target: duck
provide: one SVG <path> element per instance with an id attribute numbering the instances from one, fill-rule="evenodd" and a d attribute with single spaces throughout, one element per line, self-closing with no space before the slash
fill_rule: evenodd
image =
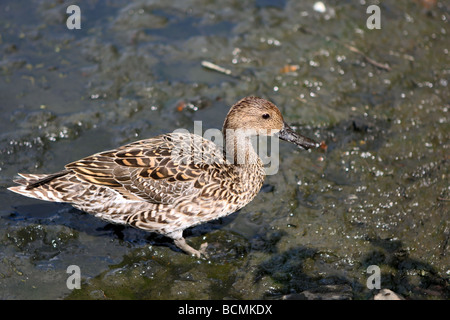
<path id="1" fill-rule="evenodd" d="M 220 145 L 198 135 L 187 132 L 173 132 L 130 143 L 111 150 L 103 151 L 67 164 L 62 171 L 50 174 L 19 173 L 20 178 L 13 181 L 19 185 L 7 188 L 11 191 L 29 197 L 47 201 L 67 203 L 80 210 L 112 223 L 126 225 L 163 235 L 173 240 L 174 244 L 185 253 L 200 258 L 208 258 L 207 243 L 203 243 L 198 250 L 190 246 L 183 236 L 183 231 L 188 228 L 232 214 L 245 206 L 252 201 L 261 189 L 266 175 L 263 162 L 254 148 L 251 141 L 254 136 L 277 137 L 306 150 L 321 146 L 316 141 L 296 132 L 285 122 L 279 109 L 275 104 L 265 99 L 253 96 L 249 96 L 240 100 L 231 107 L 225 119 L 222 130 L 224 143 Z"/>

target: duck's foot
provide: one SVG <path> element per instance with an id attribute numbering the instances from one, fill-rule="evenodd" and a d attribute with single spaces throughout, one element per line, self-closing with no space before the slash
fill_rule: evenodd
<path id="1" fill-rule="evenodd" d="M 201 245 L 199 250 L 197 250 L 193 248 L 187 244 L 184 238 L 180 238 L 178 239 L 174 239 L 174 242 L 176 246 L 185 252 L 198 258 L 205 258 L 205 259 L 209 258 L 209 256 L 206 251 L 206 250 L 208 244 L 206 242 Z"/>
<path id="2" fill-rule="evenodd" d="M 207 259 L 208 257 L 209 259 L 209 255 L 206 251 L 208 244 L 209 243 L 205 242 L 201 244 L 199 251 L 200 254 Z"/>

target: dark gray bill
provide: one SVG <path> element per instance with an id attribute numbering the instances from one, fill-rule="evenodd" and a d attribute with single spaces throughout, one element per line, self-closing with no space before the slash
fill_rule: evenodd
<path id="1" fill-rule="evenodd" d="M 310 149 L 311 148 L 317 148 L 321 145 L 320 144 L 313 140 L 307 137 L 301 135 L 295 132 L 290 126 L 285 123 L 284 122 L 284 127 L 280 130 L 278 134 L 280 139 L 293 143 L 306 150 Z"/>

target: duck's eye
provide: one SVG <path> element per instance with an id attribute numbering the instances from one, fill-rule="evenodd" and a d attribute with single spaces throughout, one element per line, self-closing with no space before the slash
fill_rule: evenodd
<path id="1" fill-rule="evenodd" d="M 267 119 L 270 118 L 270 115 L 266 113 L 267 114 L 263 114 L 262 117 L 263 119 Z"/>

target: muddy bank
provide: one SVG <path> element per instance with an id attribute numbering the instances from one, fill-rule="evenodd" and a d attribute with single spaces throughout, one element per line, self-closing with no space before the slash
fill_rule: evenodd
<path id="1" fill-rule="evenodd" d="M 449 90 L 448 5 L 439 0 L 430 9 L 415 1 L 382 1 L 380 30 L 366 29 L 368 2 L 324 2 L 325 12 L 314 11 L 314 1 L 256 1 L 212 3 L 208 1 L 111 1 L 107 3 L 88 1 L 82 7 L 82 29 L 69 31 L 65 25 L 67 3 L 42 0 L 31 11 L 10 0 L 0 9 L 0 94 L 3 119 L 0 134 L 0 218 L 0 296 L 5 299 L 80 299 L 280 299 L 288 297 L 333 297 L 335 293 L 350 299 L 370 299 L 380 291 L 367 288 L 368 266 L 375 265 L 381 269 L 381 285 L 409 299 L 449 299 L 449 186 L 448 182 L 449 128 L 448 118 Z M 54 173 L 73 160 L 132 141 L 183 128 L 193 131 L 193 120 L 201 120 L 203 129 L 220 128 L 230 105 L 246 95 L 258 95 L 276 102 L 293 128 L 327 143 L 327 150 L 303 152 L 281 142 L 279 174 L 267 177 L 265 187 L 255 200 L 239 212 L 221 220 L 187 230 L 187 240 L 197 247 L 206 240 L 210 245 L 211 260 L 201 261 L 180 253 L 168 239 L 133 229 L 109 225 L 68 206 L 27 199 L 6 191 L 17 172 Z M 81 268 L 81 290 L 67 289 L 67 267 L 74 264 Z M 202 67 L 202 61 L 209 61 L 231 71 L 231 75 Z"/>

